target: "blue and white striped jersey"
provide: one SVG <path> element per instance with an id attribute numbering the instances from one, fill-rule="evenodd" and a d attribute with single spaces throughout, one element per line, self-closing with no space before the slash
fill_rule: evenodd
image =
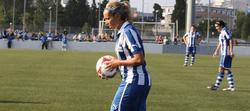
<path id="1" fill-rule="evenodd" d="M 229 51 L 229 45 L 230 41 L 232 38 L 231 32 L 230 32 L 224 27 L 221 31 L 220 35 L 219 36 L 219 41 L 221 45 L 221 55 L 229 55 L 230 54 Z"/>
<path id="2" fill-rule="evenodd" d="M 140 35 L 138 31 L 133 25 L 128 22 L 125 22 L 122 26 L 118 32 L 117 37 L 115 51 L 117 55 L 118 59 L 122 60 L 126 60 L 132 58 L 133 58 L 134 54 L 141 52 L 144 56 L 144 49 Z M 123 81 L 125 81 L 128 83 L 134 83 L 140 85 L 151 85 L 150 78 L 149 74 L 146 68 L 146 62 L 145 62 L 141 65 L 134 66 L 136 65 L 130 66 L 119 66 L 120 71 L 122 76 Z"/>
<path id="3" fill-rule="evenodd" d="M 62 43 L 65 44 L 67 44 L 68 40 L 66 36 L 64 34 L 62 38 Z"/>
<path id="4" fill-rule="evenodd" d="M 183 36 L 187 36 L 185 37 L 188 39 L 187 43 L 188 41 L 187 47 L 195 47 L 197 43 L 197 39 L 201 36 L 199 32 L 188 32 Z"/>

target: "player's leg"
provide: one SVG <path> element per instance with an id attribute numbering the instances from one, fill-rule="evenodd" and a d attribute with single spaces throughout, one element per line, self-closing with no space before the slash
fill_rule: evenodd
<path id="1" fill-rule="evenodd" d="M 217 90 L 219 88 L 221 83 L 224 78 L 224 68 L 223 67 L 219 67 L 219 71 L 216 78 L 215 84 L 214 84 L 210 86 L 207 87 L 212 90 Z"/>
<path id="2" fill-rule="evenodd" d="M 123 81 L 120 85 L 116 93 L 112 103 L 110 111 L 139 111 L 140 96 L 142 92 L 140 92 L 141 89 L 139 88 L 137 84 L 130 84 Z"/>
<path id="3" fill-rule="evenodd" d="M 196 49 L 197 48 L 193 47 L 192 52 L 192 54 L 190 66 L 191 66 L 195 63 L 195 59 Z"/>
<path id="4" fill-rule="evenodd" d="M 9 49 L 10 47 L 11 49 L 11 42 L 8 41 L 7 45 Z"/>
<path id="5" fill-rule="evenodd" d="M 224 72 L 224 68 L 223 67 L 219 67 L 219 71 L 214 85 L 215 86 L 219 88 L 220 85 L 224 77 L 225 73 Z"/>
<path id="6" fill-rule="evenodd" d="M 187 66 L 189 59 L 189 53 L 186 53 L 185 55 L 184 66 Z"/>
<path id="7" fill-rule="evenodd" d="M 227 56 L 225 60 L 226 61 L 224 66 L 225 66 L 226 69 L 225 72 L 227 74 L 227 78 L 229 87 L 222 90 L 227 91 L 234 91 L 235 89 L 235 84 L 234 86 L 235 83 L 233 78 L 233 74 L 231 70 L 232 58 L 231 56 Z"/>
<path id="8" fill-rule="evenodd" d="M 63 43 L 62 46 L 62 51 L 66 51 L 67 49 L 66 50 L 67 45 Z"/>
<path id="9" fill-rule="evenodd" d="M 212 90 L 217 90 L 219 87 L 224 77 L 224 73 L 225 67 L 224 69 L 225 61 L 226 56 L 222 55 L 221 54 L 220 61 L 220 67 L 219 68 L 217 77 L 214 85 L 207 87 Z"/>
<path id="10" fill-rule="evenodd" d="M 64 49 L 64 51 L 67 51 L 67 44 L 65 44 Z"/>
<path id="11" fill-rule="evenodd" d="M 190 52 L 190 48 L 188 47 L 186 47 L 186 52 L 184 62 L 184 66 L 187 66 L 188 64 Z"/>
<path id="12" fill-rule="evenodd" d="M 45 48 L 48 49 L 48 42 L 45 42 Z"/>
<path id="13" fill-rule="evenodd" d="M 139 111 L 140 101 L 143 95 L 142 94 L 145 90 L 143 89 L 143 85 L 131 84 L 127 84 L 127 85 L 123 93 L 122 99 L 121 99 L 119 107 L 119 111 Z"/>
<path id="14" fill-rule="evenodd" d="M 113 99 L 111 106 L 110 111 L 118 111 L 120 107 L 122 98 L 123 98 L 124 92 L 126 90 L 127 84 L 124 82 L 122 82 L 119 87 Z"/>
<path id="15" fill-rule="evenodd" d="M 195 62 L 195 53 L 192 53 L 191 61 L 190 66 L 192 66 Z"/>
<path id="16" fill-rule="evenodd" d="M 223 91 L 235 91 L 235 84 L 233 76 L 233 72 L 232 74 L 231 69 L 230 71 L 229 69 L 224 72 L 227 73 L 227 78 L 229 87 L 228 88 L 224 88 Z"/>
<path id="17" fill-rule="evenodd" d="M 67 51 L 67 45 L 66 43 L 64 49 L 65 47 L 65 51 Z"/>
<path id="18" fill-rule="evenodd" d="M 121 101 L 120 110 L 121 111 L 146 111 L 146 100 L 151 86 L 143 85 L 131 84 L 130 83 L 127 87 L 123 97 Z"/>
<path id="19" fill-rule="evenodd" d="M 44 49 L 45 45 L 45 43 L 42 43 L 42 49 Z"/>
<path id="20" fill-rule="evenodd" d="M 139 107 L 139 111 L 146 111 L 146 103 L 147 97 L 149 93 L 151 87 L 149 86 L 145 86 L 145 91 L 142 92 L 142 96 L 143 95 L 141 100 L 140 103 Z"/>

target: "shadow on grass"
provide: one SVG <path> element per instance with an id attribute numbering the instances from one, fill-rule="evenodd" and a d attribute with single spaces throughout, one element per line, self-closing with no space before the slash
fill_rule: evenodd
<path id="1" fill-rule="evenodd" d="M 31 102 L 23 101 L 19 101 L 5 100 L 0 100 L 0 104 L 45 104 L 47 103 L 37 102 Z"/>

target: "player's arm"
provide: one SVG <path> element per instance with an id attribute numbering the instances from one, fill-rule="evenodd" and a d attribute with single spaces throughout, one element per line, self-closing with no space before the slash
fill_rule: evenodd
<path id="1" fill-rule="evenodd" d="M 125 44 L 127 44 L 130 51 L 132 52 L 133 56 L 130 58 L 125 59 L 127 60 L 122 60 L 114 59 L 110 61 L 107 65 L 107 67 L 113 69 L 111 68 L 115 68 L 119 66 L 129 66 L 140 65 L 144 63 L 145 61 L 143 52 L 141 48 L 142 48 L 140 44 L 139 45 L 138 40 L 136 43 L 136 38 L 140 38 L 134 35 L 131 34 L 134 33 L 134 34 L 137 33 L 132 30 L 128 30 L 124 33 L 125 39 Z"/>
<path id="2" fill-rule="evenodd" d="M 107 68 L 110 69 L 117 68 L 119 66 L 129 66 L 136 65 L 140 65 L 144 63 L 144 54 L 143 56 L 142 52 L 137 52 L 139 53 L 134 54 L 134 57 L 130 59 L 124 60 L 120 60 L 115 58 L 108 62 L 107 63 Z"/>
<path id="3" fill-rule="evenodd" d="M 125 60 L 121 60 L 117 61 L 117 66 L 129 66 L 136 65 L 140 65 L 144 63 L 144 57 L 142 53 L 143 52 L 139 52 L 135 54 L 134 53 L 134 57 L 130 59 Z"/>
<path id="4" fill-rule="evenodd" d="M 214 52 L 213 56 L 217 56 L 219 54 L 219 50 L 221 46 L 220 42 L 219 42 Z"/>
<path id="5" fill-rule="evenodd" d="M 202 37 L 199 33 L 197 41 L 198 43 L 199 45 L 202 39 Z"/>
<path id="6" fill-rule="evenodd" d="M 186 37 L 189 35 L 185 34 L 183 37 L 183 40 L 186 46 L 188 44 L 187 41 Z"/>
<path id="7" fill-rule="evenodd" d="M 197 41 L 198 43 L 198 45 L 200 45 L 202 38 L 201 36 L 200 36 Z"/>
<path id="8" fill-rule="evenodd" d="M 229 40 L 229 53 L 232 58 L 234 56 L 233 51 L 233 42 L 232 37 L 228 34 L 230 33 L 225 33 L 226 38 Z"/>
<path id="9" fill-rule="evenodd" d="M 232 58 L 234 56 L 233 49 L 233 40 L 231 38 L 229 41 L 229 53 Z"/>

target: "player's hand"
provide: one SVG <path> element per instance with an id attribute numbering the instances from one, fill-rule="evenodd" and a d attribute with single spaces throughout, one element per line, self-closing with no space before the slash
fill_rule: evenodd
<path id="1" fill-rule="evenodd" d="M 106 62 L 107 68 L 106 66 L 107 70 L 109 70 L 114 69 L 118 67 L 119 66 L 118 62 L 120 61 L 116 58 L 114 58 L 110 61 L 108 61 Z"/>
<path id="2" fill-rule="evenodd" d="M 184 42 L 187 48 L 188 44 L 188 43 Z"/>
<path id="3" fill-rule="evenodd" d="M 234 53 L 232 52 L 230 52 L 230 56 L 233 58 L 234 57 Z"/>
<path id="4" fill-rule="evenodd" d="M 98 74 L 98 77 L 102 79 L 108 80 L 108 78 L 103 75 Z"/>
<path id="5" fill-rule="evenodd" d="M 213 57 L 214 57 L 218 56 L 218 52 L 216 50 L 213 55 Z"/>
<path id="6" fill-rule="evenodd" d="M 98 75 L 99 78 L 104 79 L 105 79 L 104 76 L 100 75 Z"/>

